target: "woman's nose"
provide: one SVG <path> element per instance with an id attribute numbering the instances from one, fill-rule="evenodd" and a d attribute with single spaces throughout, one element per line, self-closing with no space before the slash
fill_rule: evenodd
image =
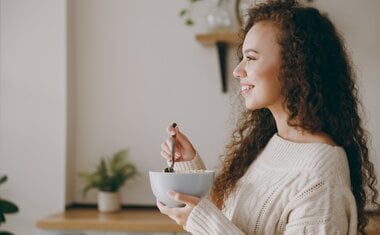
<path id="1" fill-rule="evenodd" d="M 243 61 L 241 61 L 235 68 L 233 71 L 233 75 L 236 79 L 240 79 L 246 77 L 246 73 L 243 66 L 241 65 L 243 65 Z"/>

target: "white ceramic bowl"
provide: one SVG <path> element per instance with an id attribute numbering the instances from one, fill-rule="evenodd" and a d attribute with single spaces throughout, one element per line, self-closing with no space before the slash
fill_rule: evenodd
<path id="1" fill-rule="evenodd" d="M 164 204 L 169 207 L 180 207 L 184 204 L 171 199 L 167 196 L 167 191 L 174 191 L 202 198 L 208 196 L 211 190 L 214 178 L 215 171 L 207 170 L 200 172 L 181 172 L 167 173 L 162 171 L 150 171 L 149 173 L 151 188 L 153 193 L 158 200 Z"/>

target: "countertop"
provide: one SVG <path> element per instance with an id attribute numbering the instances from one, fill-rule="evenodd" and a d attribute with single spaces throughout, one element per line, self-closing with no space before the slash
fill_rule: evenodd
<path id="1" fill-rule="evenodd" d="M 37 221 L 36 226 L 41 229 L 60 230 L 88 230 L 111 231 L 125 231 L 148 232 L 184 232 L 182 226 L 178 225 L 168 217 L 162 214 L 156 208 L 128 208 L 116 213 L 101 213 L 93 208 L 80 208 L 78 209 L 69 209 L 64 212 L 59 213 L 48 216 Z M 369 235 L 380 235 L 380 216 L 377 214 L 371 214 L 370 222 L 366 229 Z"/>
<path id="2" fill-rule="evenodd" d="M 176 224 L 175 222 L 165 215 L 161 214 L 157 209 L 124 209 L 115 213 L 100 213 L 95 209 L 89 208 L 91 209 L 69 209 L 64 212 L 59 213 L 48 216 L 37 221 L 36 225 L 39 229 L 62 230 L 90 230 L 113 231 L 128 231 L 151 232 L 184 232 L 182 226 Z"/>

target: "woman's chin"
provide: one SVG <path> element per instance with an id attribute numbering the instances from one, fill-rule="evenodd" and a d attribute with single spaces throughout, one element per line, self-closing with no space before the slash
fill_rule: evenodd
<path id="1" fill-rule="evenodd" d="M 245 99 L 245 105 L 246 109 L 251 110 L 256 110 L 262 108 L 261 105 L 257 104 L 259 103 L 253 102 L 251 101 L 253 100 L 249 100 Z"/>

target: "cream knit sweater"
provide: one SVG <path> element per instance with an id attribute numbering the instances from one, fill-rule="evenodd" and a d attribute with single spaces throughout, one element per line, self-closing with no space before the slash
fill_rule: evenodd
<path id="1" fill-rule="evenodd" d="M 275 134 L 261 153 L 238 182 L 236 189 L 227 200 L 225 209 L 221 212 L 209 199 L 202 199 L 198 205 L 193 209 L 188 219 L 185 229 L 193 234 L 277 234 L 357 234 L 357 214 L 355 200 L 350 188 L 350 180 L 348 164 L 344 148 L 317 143 L 296 143 L 285 140 Z M 198 155 L 193 161 L 177 164 L 177 170 L 184 169 L 201 169 L 205 166 Z"/>

